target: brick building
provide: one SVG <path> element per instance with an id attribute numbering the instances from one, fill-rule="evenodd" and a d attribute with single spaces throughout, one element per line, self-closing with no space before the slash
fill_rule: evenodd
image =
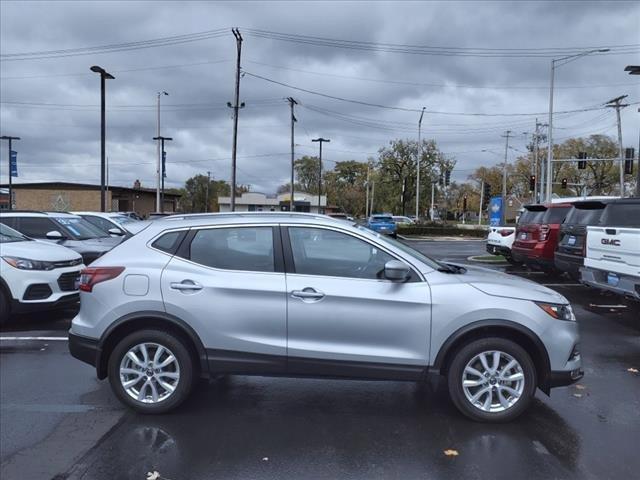
<path id="1" fill-rule="evenodd" d="M 56 211 L 100 211 L 100 185 L 60 182 L 46 182 L 44 183 L 20 183 L 12 185 L 14 204 L 14 209 L 25 210 Z M 144 217 L 155 210 L 156 193 L 155 189 L 142 188 L 137 181 L 133 188 L 110 186 L 106 193 L 106 203 L 108 211 L 134 211 Z M 180 195 L 165 192 L 164 201 L 164 212 L 177 212 Z M 0 189 L 6 189 L 9 185 L 0 185 Z"/>

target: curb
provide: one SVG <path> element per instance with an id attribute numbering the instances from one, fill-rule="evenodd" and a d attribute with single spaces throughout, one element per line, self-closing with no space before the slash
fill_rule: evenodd
<path id="1" fill-rule="evenodd" d="M 479 263 L 502 266 L 503 265 L 509 265 L 509 263 L 505 260 L 506 261 L 498 260 L 481 260 L 477 259 L 479 257 L 478 256 L 471 256 L 467 257 L 468 262 L 469 261 Z"/>

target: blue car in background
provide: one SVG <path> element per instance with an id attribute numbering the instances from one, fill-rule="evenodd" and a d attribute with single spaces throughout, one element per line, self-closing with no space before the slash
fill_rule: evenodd
<path id="1" fill-rule="evenodd" d="M 372 230 L 381 234 L 390 235 L 393 237 L 397 237 L 397 226 L 390 214 L 375 214 L 370 216 L 366 224 L 366 227 Z"/>

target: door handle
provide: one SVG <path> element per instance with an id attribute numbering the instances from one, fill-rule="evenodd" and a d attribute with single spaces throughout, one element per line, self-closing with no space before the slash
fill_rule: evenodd
<path id="1" fill-rule="evenodd" d="M 194 282 L 190 281 L 184 281 L 179 283 L 177 282 L 172 282 L 170 285 L 171 288 L 175 290 L 184 291 L 193 291 L 202 290 L 202 286 Z"/>
<path id="2" fill-rule="evenodd" d="M 295 290 L 291 292 L 291 297 L 300 299 L 305 300 L 318 300 L 322 299 L 325 295 L 324 293 L 317 291 L 312 288 L 308 287 L 301 290 Z"/>

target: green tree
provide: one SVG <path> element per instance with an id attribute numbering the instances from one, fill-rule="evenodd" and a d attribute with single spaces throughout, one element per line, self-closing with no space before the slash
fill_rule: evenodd
<path id="1" fill-rule="evenodd" d="M 229 185 L 226 181 L 211 179 L 209 183 L 209 208 L 205 209 L 207 194 L 207 188 L 208 176 L 199 174 L 190 178 L 185 182 L 185 186 L 182 190 L 181 208 L 186 213 L 215 212 L 219 211 L 218 200 L 218 196 L 226 196 L 230 195 L 230 189 Z M 243 186 L 239 186 L 239 193 L 248 190 Z"/>
<path id="2" fill-rule="evenodd" d="M 361 216 L 365 214 L 366 187 L 368 164 L 352 160 L 337 162 L 334 167 L 323 175 L 323 193 L 326 193 L 328 204 L 337 206 L 344 212 L 356 216 Z"/>

